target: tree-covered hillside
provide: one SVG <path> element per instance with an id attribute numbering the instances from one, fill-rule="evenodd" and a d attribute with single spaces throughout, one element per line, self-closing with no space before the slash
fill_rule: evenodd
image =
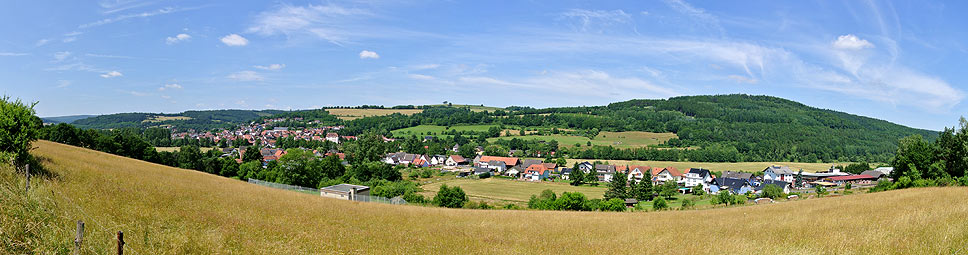
<path id="1" fill-rule="evenodd" d="M 178 129 L 189 129 L 204 130 L 220 128 L 230 128 L 240 124 L 256 120 L 268 116 L 285 113 L 285 111 L 275 110 L 208 110 L 206 111 L 187 111 L 182 113 L 176 114 L 134 113 L 122 113 L 98 116 L 76 120 L 71 123 L 76 126 L 89 129 L 112 129 L 133 127 L 142 128 L 167 125 L 171 125 Z"/>

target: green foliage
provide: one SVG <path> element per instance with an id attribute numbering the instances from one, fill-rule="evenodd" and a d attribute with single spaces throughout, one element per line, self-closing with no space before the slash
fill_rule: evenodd
<path id="1" fill-rule="evenodd" d="M 364 163 L 354 165 L 347 170 L 346 174 L 361 181 L 365 182 L 374 179 L 378 179 L 392 181 L 402 180 L 402 175 L 398 170 L 394 169 L 388 164 L 381 162 L 366 162 Z"/>
<path id="2" fill-rule="evenodd" d="M 415 192 L 411 190 L 412 191 L 407 191 L 403 196 L 402 198 L 409 203 L 414 204 L 425 204 L 428 202 L 424 196 Z"/>
<path id="3" fill-rule="evenodd" d="M 818 186 L 820 185 L 816 186 L 815 191 L 817 193 L 818 197 L 822 197 L 828 195 L 829 191 L 828 193 L 827 189 L 822 186 Z"/>
<path id="4" fill-rule="evenodd" d="M 415 183 L 408 181 L 397 181 L 395 182 L 383 182 L 379 185 L 372 188 L 370 192 L 371 195 L 376 196 L 387 198 L 391 198 L 404 195 L 408 193 L 414 194 L 417 188 Z M 410 201 L 404 198 L 404 200 Z"/>
<path id="5" fill-rule="evenodd" d="M 775 199 L 780 198 L 784 196 L 783 189 L 777 185 L 773 184 L 769 184 L 764 187 L 763 188 L 760 196 L 766 198 Z"/>
<path id="6" fill-rule="evenodd" d="M 653 209 L 658 211 L 659 210 L 664 210 L 669 208 L 669 206 L 667 203 L 666 199 L 660 196 L 653 200 Z"/>
<path id="7" fill-rule="evenodd" d="M 627 187 L 627 175 L 620 172 L 614 174 L 608 186 L 608 190 L 605 192 L 604 197 L 605 200 L 609 200 L 615 198 L 623 200 L 629 197 L 629 193 Z"/>
<path id="8" fill-rule="evenodd" d="M 626 208 L 625 204 L 623 199 L 616 198 L 608 199 L 609 200 L 602 202 L 599 206 L 599 210 L 603 211 L 607 211 L 620 212 L 625 210 Z"/>
<path id="9" fill-rule="evenodd" d="M 684 209 L 690 209 L 695 207 L 696 203 L 697 202 L 693 199 L 683 199 L 681 207 Z"/>
<path id="10" fill-rule="evenodd" d="M 247 123 L 258 120 L 265 116 L 285 113 L 284 111 L 272 110 L 255 111 L 251 110 L 211 110 L 209 111 L 188 111 L 176 114 L 127 113 L 104 115 L 75 120 L 71 124 L 87 129 L 108 129 L 131 128 L 144 128 L 163 125 L 171 125 L 175 128 L 181 130 L 193 129 L 198 130 L 209 130 L 221 128 L 231 128 L 237 125 Z M 190 119 L 169 120 L 159 121 L 150 121 L 159 117 L 186 117 Z"/>
<path id="11" fill-rule="evenodd" d="M 659 187 L 659 195 L 662 196 L 666 197 L 668 199 L 674 196 L 678 193 L 678 184 L 674 181 L 667 181 Z"/>
<path id="12" fill-rule="evenodd" d="M 691 193 L 696 196 L 702 196 L 706 194 L 706 192 L 702 185 L 696 185 L 691 188 Z"/>
<path id="13" fill-rule="evenodd" d="M 572 167 L 572 171 L 569 177 L 570 181 L 570 184 L 574 186 L 579 186 L 583 184 L 584 183 L 585 175 L 584 171 L 582 171 L 579 167 L 579 163 L 576 162 Z"/>
<path id="14" fill-rule="evenodd" d="M 251 146 L 246 148 L 242 157 L 242 158 L 244 162 L 260 161 L 264 160 L 261 154 L 261 148 L 258 146 Z"/>
<path id="15" fill-rule="evenodd" d="M 479 175 L 478 176 L 479 179 L 486 179 L 491 177 L 491 173 L 490 172 L 486 172 L 484 173 L 483 173 Z"/>
<path id="16" fill-rule="evenodd" d="M 647 201 L 652 199 L 654 193 L 654 189 L 651 175 L 651 171 L 645 171 L 642 179 L 633 189 L 633 197 L 639 201 Z"/>
<path id="17" fill-rule="evenodd" d="M 586 207 L 587 200 L 586 196 L 582 193 L 578 192 L 564 192 L 556 201 L 557 210 L 586 211 L 590 209 Z"/>
<path id="18" fill-rule="evenodd" d="M 433 199 L 433 204 L 441 207 L 454 208 L 462 208 L 465 203 L 469 200 L 465 192 L 461 188 L 456 186 L 451 188 L 445 184 L 440 187 L 440 189 Z"/>
<path id="19" fill-rule="evenodd" d="M 36 103 L 27 104 L 18 99 L 13 101 L 9 97 L 5 96 L 0 99 L 0 152 L 9 155 L 1 155 L 0 162 L 4 162 L 10 160 L 11 155 L 13 158 L 13 162 L 19 167 L 28 160 L 32 142 L 38 139 L 41 125 L 40 119 L 34 116 L 35 112 L 34 107 Z"/>

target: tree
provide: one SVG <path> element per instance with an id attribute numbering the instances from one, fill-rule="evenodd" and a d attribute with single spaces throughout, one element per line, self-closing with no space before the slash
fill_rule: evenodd
<path id="1" fill-rule="evenodd" d="M 341 161 L 338 155 L 331 155 L 324 158 L 321 163 L 320 168 L 322 178 L 334 179 L 338 178 L 344 175 L 346 171 L 344 166 Z"/>
<path id="2" fill-rule="evenodd" d="M 923 178 L 920 174 L 914 176 L 907 174 L 910 171 L 914 171 L 918 169 L 928 170 L 932 163 L 935 153 L 934 145 L 926 141 L 919 135 L 915 135 L 902 138 L 899 142 L 898 149 L 892 164 L 895 168 L 891 173 L 891 178 L 897 180 L 902 176 L 906 175 L 916 179 Z"/>
<path id="3" fill-rule="evenodd" d="M 666 197 L 667 199 L 671 198 L 677 194 L 678 190 L 678 185 L 675 181 L 669 180 L 671 181 L 667 181 L 662 185 L 661 185 L 659 194 L 662 196 Z"/>
<path id="4" fill-rule="evenodd" d="M 451 188 L 445 184 L 440 187 L 440 189 L 433 199 L 433 204 L 443 207 L 452 208 L 462 208 L 468 200 L 468 198 L 464 191 L 459 187 L 456 186 Z"/>
<path id="5" fill-rule="evenodd" d="M 642 180 L 636 185 L 635 198 L 639 201 L 643 201 L 652 200 L 653 195 L 654 191 L 653 183 L 652 182 L 651 171 L 647 170 L 644 174 Z"/>
<path id="6" fill-rule="evenodd" d="M 315 155 L 310 151 L 296 148 L 287 150 L 287 153 L 278 160 L 279 164 L 279 174 L 277 182 L 305 187 L 315 187 L 320 181 L 322 177 L 322 162 L 316 159 Z"/>
<path id="7" fill-rule="evenodd" d="M 823 186 L 817 185 L 819 186 L 816 186 L 815 190 L 818 196 L 819 197 L 827 196 L 828 192 Z"/>
<path id="8" fill-rule="evenodd" d="M 696 196 L 702 196 L 706 194 L 704 187 L 705 186 L 701 184 L 699 185 L 693 186 L 691 189 L 691 193 Z"/>
<path id="9" fill-rule="evenodd" d="M 585 195 L 579 192 L 564 192 L 556 201 L 556 207 L 560 210 L 585 211 L 589 210 L 586 205 L 587 199 Z"/>
<path id="10" fill-rule="evenodd" d="M 251 147 L 247 147 L 244 153 L 242 158 L 244 162 L 259 161 L 261 161 L 263 158 L 261 154 L 261 148 L 257 146 L 249 146 Z"/>
<path id="11" fill-rule="evenodd" d="M 777 199 L 778 198 L 783 197 L 784 193 L 783 194 L 783 189 L 777 185 L 773 184 L 769 184 L 764 187 L 762 191 L 761 196 L 762 197 L 773 199 Z"/>
<path id="12" fill-rule="evenodd" d="M 0 153 L 3 158 L 0 158 L 0 162 L 6 161 L 12 159 L 15 166 L 19 167 L 29 161 L 31 144 L 39 138 L 39 130 L 42 124 L 38 124 L 34 108 L 37 103 L 26 104 L 19 100 L 11 101 L 9 97 L 5 96 L 0 101 Z"/>
<path id="13" fill-rule="evenodd" d="M 617 198 L 623 200 L 628 197 L 627 186 L 627 177 L 624 173 L 616 172 L 609 184 L 608 190 L 605 192 L 604 197 L 605 200 L 609 200 L 613 198 Z"/>
<path id="14" fill-rule="evenodd" d="M 668 208 L 669 207 L 665 198 L 661 197 L 657 197 L 653 202 L 653 209 L 658 211 L 659 210 L 663 210 Z"/>
<path id="15" fill-rule="evenodd" d="M 571 185 L 575 186 L 579 186 L 583 184 L 585 177 L 585 173 L 579 167 L 579 163 L 576 162 L 573 167 L 572 170 L 571 176 L 569 177 L 571 181 Z"/>
<path id="16" fill-rule="evenodd" d="M 626 208 L 624 201 L 624 200 L 617 198 L 613 198 L 605 201 L 599 205 L 599 209 L 602 211 L 609 211 L 620 212 L 625 210 Z"/>
<path id="17" fill-rule="evenodd" d="M 798 188 L 803 187 L 803 171 L 804 170 L 800 169 L 795 177 L 795 186 Z"/>

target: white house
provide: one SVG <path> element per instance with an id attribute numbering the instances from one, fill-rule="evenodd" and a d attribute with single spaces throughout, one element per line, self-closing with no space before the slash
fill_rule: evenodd
<path id="1" fill-rule="evenodd" d="M 328 141 L 339 144 L 339 135 L 335 133 L 327 133 L 325 139 L 327 141 Z"/>
<path id="2" fill-rule="evenodd" d="M 796 173 L 792 171 L 789 167 L 783 166 L 770 166 L 763 170 L 764 175 L 763 176 L 763 180 L 768 180 L 781 181 L 791 183 L 794 181 Z"/>
<path id="3" fill-rule="evenodd" d="M 709 184 L 712 180 L 711 174 L 707 169 L 695 168 L 691 168 L 685 173 L 683 178 L 685 187 L 693 187 L 701 185 L 704 189 L 708 189 Z"/>
<path id="4" fill-rule="evenodd" d="M 454 166 L 466 164 L 466 159 L 459 155 L 450 155 L 445 161 L 445 165 L 450 166 Z"/>

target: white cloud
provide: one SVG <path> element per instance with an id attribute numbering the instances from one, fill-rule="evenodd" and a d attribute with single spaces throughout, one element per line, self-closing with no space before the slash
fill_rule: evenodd
<path id="1" fill-rule="evenodd" d="M 606 72 L 597 70 L 582 70 L 570 72 L 552 71 L 539 75 L 527 78 L 521 81 L 509 81 L 488 77 L 476 76 L 459 78 L 459 82 L 470 84 L 483 84 L 534 89 L 539 89 L 546 92 L 554 92 L 572 95 L 590 96 L 613 99 L 626 99 L 632 97 L 643 98 L 661 98 L 678 95 L 679 93 L 671 89 L 656 85 L 651 82 L 634 77 L 616 77 Z"/>
<path id="2" fill-rule="evenodd" d="M 260 13 L 255 20 L 253 25 L 248 28 L 247 32 L 254 33 L 265 36 L 284 35 L 291 37 L 298 35 L 306 35 L 319 38 L 341 46 L 353 36 L 366 36 L 365 34 L 346 27 L 359 24 L 359 18 L 373 15 L 367 10 L 356 8 L 347 8 L 334 4 L 299 6 L 284 4 L 277 9 Z"/>
<path id="3" fill-rule="evenodd" d="M 436 79 L 435 77 L 427 75 L 417 74 L 408 74 L 408 77 L 412 79 L 421 80 L 432 80 Z"/>
<path id="4" fill-rule="evenodd" d="M 728 75 L 727 78 L 736 82 L 739 83 L 757 84 L 759 81 L 758 79 L 745 76 L 737 75 Z"/>
<path id="5" fill-rule="evenodd" d="M 379 59 L 380 57 L 376 52 L 365 50 L 364 50 L 359 53 L 359 57 L 362 59 Z"/>
<path id="6" fill-rule="evenodd" d="M 53 56 L 55 60 L 59 62 L 64 60 L 72 55 L 72 53 L 68 51 L 63 51 L 61 52 L 55 52 Z"/>
<path id="7" fill-rule="evenodd" d="M 875 46 L 866 40 L 861 39 L 856 36 L 852 34 L 848 34 L 839 36 L 831 45 L 835 48 L 845 50 L 858 50 L 868 48 L 872 48 Z"/>
<path id="8" fill-rule="evenodd" d="M 183 41 L 188 40 L 192 38 L 190 35 L 183 33 L 179 34 L 175 35 L 177 36 L 171 37 L 167 37 L 166 40 L 166 44 L 170 44 L 169 45 L 177 43 Z"/>
<path id="9" fill-rule="evenodd" d="M 5 52 L 0 52 L 0 56 L 23 56 L 30 55 L 27 53 L 23 53 Z"/>
<path id="10" fill-rule="evenodd" d="M 72 81 L 66 80 L 58 80 L 58 86 L 57 84 L 56 88 L 64 88 L 70 86 L 72 83 Z"/>
<path id="11" fill-rule="evenodd" d="M 719 18 L 707 12 L 703 9 L 695 7 L 691 5 L 683 0 L 667 0 L 666 3 L 669 7 L 676 11 L 693 19 L 699 27 L 706 29 L 713 30 L 721 35 L 725 35 L 725 29 L 720 25 Z"/>
<path id="12" fill-rule="evenodd" d="M 422 70 L 435 69 L 440 67 L 440 65 L 438 64 L 422 64 L 424 65 L 420 65 L 412 66 L 411 70 Z"/>
<path id="13" fill-rule="evenodd" d="M 146 18 L 158 15 L 167 14 L 183 10 L 170 7 L 166 7 L 154 11 L 148 12 L 126 14 L 100 20 L 93 22 L 80 25 L 79 28 L 83 29 L 93 27 L 109 24 L 133 18 Z"/>
<path id="14" fill-rule="evenodd" d="M 279 70 L 284 68 L 287 66 L 284 64 L 272 64 L 265 66 L 259 65 L 253 66 L 253 67 L 264 70 Z"/>
<path id="15" fill-rule="evenodd" d="M 77 37 L 67 37 L 63 39 L 62 38 L 62 42 L 67 43 L 69 43 L 77 40 Z"/>
<path id="16" fill-rule="evenodd" d="M 143 92 L 133 91 L 128 91 L 127 93 L 132 95 L 141 97 L 142 96 L 147 96 L 148 94 Z"/>
<path id="17" fill-rule="evenodd" d="M 248 44 L 248 40 L 245 38 L 237 34 L 232 34 L 225 36 L 220 39 L 223 43 L 229 46 L 244 46 Z"/>
<path id="18" fill-rule="evenodd" d="M 117 71 L 112 71 L 99 75 L 103 78 L 110 78 L 123 76 L 123 74 Z"/>
<path id="19" fill-rule="evenodd" d="M 173 84 L 166 84 L 161 87 L 158 88 L 159 91 L 163 91 L 173 89 L 182 89 L 182 87 L 181 85 L 172 83 Z"/>
<path id="20" fill-rule="evenodd" d="M 603 32 L 605 28 L 615 24 L 633 24 L 632 19 L 630 15 L 621 10 L 611 10 L 613 11 L 597 10 L 572 9 L 561 14 L 562 17 L 577 20 L 577 30 L 584 32 Z"/>
<path id="21" fill-rule="evenodd" d="M 37 47 L 45 45 L 51 41 L 48 39 L 40 39 L 35 43 L 35 47 Z"/>
<path id="22" fill-rule="evenodd" d="M 260 74 L 256 72 L 252 71 L 241 71 L 228 75 L 227 78 L 239 81 L 260 81 L 264 80 L 264 77 Z"/>

